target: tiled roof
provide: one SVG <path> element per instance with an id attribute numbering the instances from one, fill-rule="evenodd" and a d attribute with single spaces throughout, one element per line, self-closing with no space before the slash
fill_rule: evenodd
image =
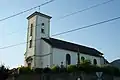
<path id="1" fill-rule="evenodd" d="M 51 45 L 53 46 L 51 47 L 60 48 L 58 49 L 63 49 L 72 51 L 77 52 L 79 51 L 81 53 L 90 55 L 94 56 L 101 57 L 103 54 L 97 50 L 93 48 L 88 47 L 81 45 L 73 43 L 67 42 L 65 41 L 52 38 L 46 39 L 47 38 L 42 38 L 42 39 Z"/>

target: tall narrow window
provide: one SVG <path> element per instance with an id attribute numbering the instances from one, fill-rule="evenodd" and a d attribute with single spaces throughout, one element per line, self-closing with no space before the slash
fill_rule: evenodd
<path id="1" fill-rule="evenodd" d="M 69 65 L 71 64 L 71 58 L 70 54 L 66 54 L 66 64 Z"/>
<path id="2" fill-rule="evenodd" d="M 93 61 L 94 66 L 95 65 L 97 65 L 97 60 L 95 58 Z"/>
<path id="3" fill-rule="evenodd" d="M 41 29 L 41 33 L 45 33 L 44 29 L 45 27 L 44 28 L 44 23 L 42 23 L 41 26 L 42 26 Z"/>
<path id="4" fill-rule="evenodd" d="M 32 36 L 33 28 L 33 24 L 31 24 L 30 29 L 30 36 Z"/>
<path id="5" fill-rule="evenodd" d="M 45 33 L 43 27 L 41 30 L 42 33 Z"/>
<path id="6" fill-rule="evenodd" d="M 29 48 L 33 47 L 32 46 L 32 40 L 30 40 L 29 43 Z"/>

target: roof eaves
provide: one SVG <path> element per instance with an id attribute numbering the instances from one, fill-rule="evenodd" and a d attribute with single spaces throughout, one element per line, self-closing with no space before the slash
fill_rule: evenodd
<path id="1" fill-rule="evenodd" d="M 82 45 L 75 44 L 73 43 L 73 45 L 77 45 L 80 50 L 79 52 L 83 54 L 88 54 L 93 56 L 102 57 L 102 55 L 99 54 L 100 52 L 93 48 L 89 48 L 89 47 L 83 46 L 83 47 L 87 48 L 88 50 L 86 53 L 85 51 L 82 51 L 82 48 L 80 46 L 82 46 Z M 53 38 L 50 38 L 50 39 L 45 39 L 44 37 L 43 40 L 50 44 L 51 46 L 53 46 L 54 48 L 64 49 L 64 50 L 70 50 L 70 51 L 78 52 L 78 50 L 77 49 L 70 49 L 71 48 L 61 47 L 61 45 L 58 46 L 56 46 L 56 43 L 54 44 L 54 43 L 50 42 L 58 39 L 53 39 Z M 94 54 L 91 52 L 91 50 L 93 50 L 97 52 L 94 52 Z M 69 41 L 68 43 L 72 44 Z M 58 40 L 58 41 L 61 41 L 61 40 Z M 62 41 L 62 42 L 65 42 L 65 41 Z M 87 53 L 88 51 L 89 53 Z M 90 52 L 89 49 L 90 49 Z M 76 47 L 77 48 L 77 47 Z M 84 49 L 84 48 L 83 48 Z M 96 54 L 95 54 L 96 53 Z"/>
<path id="2" fill-rule="evenodd" d="M 33 17 L 33 16 L 37 15 L 45 17 L 49 19 L 53 18 L 52 17 L 42 13 L 35 11 L 37 12 L 35 12 L 26 18 L 29 19 Z"/>

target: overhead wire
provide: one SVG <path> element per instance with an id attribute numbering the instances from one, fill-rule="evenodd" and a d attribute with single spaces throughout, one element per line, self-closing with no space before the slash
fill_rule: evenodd
<path id="1" fill-rule="evenodd" d="M 61 20 L 68 17 L 76 14 L 79 13 L 92 9 L 100 6 L 111 2 L 115 0 L 107 0 L 109 1 L 105 1 L 92 6 L 88 7 L 84 9 L 80 10 L 74 12 L 61 17 L 57 19 L 58 20 L 56 21 Z M 19 31 L 12 32 L 7 35 L 11 35 L 19 32 L 21 30 L 17 30 Z M 43 4 L 41 4 L 41 6 L 49 3 L 55 0 L 52 0 Z M 40 8 L 40 5 L 37 6 L 30 9 L 38 8 L 36 7 Z M 28 10 L 30 10 L 29 8 Z M 26 11 L 27 11 L 27 10 L 26 9 Z"/>
<path id="2" fill-rule="evenodd" d="M 61 17 L 58 19 L 56 20 L 60 20 L 73 15 L 86 11 L 100 6 L 111 2 L 115 0 L 107 0 L 109 1 L 105 1 L 101 3 L 99 3 L 94 5 L 81 10 L 76 11 L 66 15 Z"/>
<path id="3" fill-rule="evenodd" d="M 52 35 L 52 36 L 56 36 L 68 33 L 82 29 L 83 29 L 95 26 L 101 24 L 105 23 L 119 19 L 120 19 L 120 15 L 119 17 L 114 18 L 103 21 L 99 22 L 89 25 L 78 28 L 66 31 Z"/>
<path id="4" fill-rule="evenodd" d="M 51 36 L 56 36 L 68 33 L 79 30 L 91 27 L 105 23 L 106 23 L 120 19 L 120 15 L 119 17 L 112 18 L 107 20 L 102 21 L 92 24 L 78 28 L 66 31 L 56 34 L 55 34 Z M 20 46 L 19 45 L 28 43 L 30 41 L 26 41 L 28 42 L 25 42 L 17 44 L 7 46 L 3 47 L 0 47 L 0 49 L 4 49 L 16 46 Z M 35 39 L 34 41 L 41 40 L 39 39 Z"/>
<path id="5" fill-rule="evenodd" d="M 10 16 L 6 17 L 2 19 L 0 19 L 0 21 L 3 21 L 8 19 L 19 15 L 32 10 L 45 5 L 50 3 L 56 0 L 51 0 L 49 1 L 48 1 L 37 6 L 31 8 L 23 11 Z"/>

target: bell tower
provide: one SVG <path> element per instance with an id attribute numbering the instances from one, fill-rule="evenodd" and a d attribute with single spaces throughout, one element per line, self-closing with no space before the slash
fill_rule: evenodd
<path id="1" fill-rule="evenodd" d="M 37 57 L 41 55 L 41 38 L 49 38 L 50 36 L 50 21 L 51 17 L 42 13 L 38 12 L 34 12 L 34 13 L 27 17 L 28 21 L 27 36 L 27 40 L 26 51 L 24 57 L 25 55 L 25 66 L 28 66 L 32 68 L 41 67 L 43 66 L 39 63 L 43 63 L 40 61 L 42 61 L 40 57 L 39 58 Z"/>

